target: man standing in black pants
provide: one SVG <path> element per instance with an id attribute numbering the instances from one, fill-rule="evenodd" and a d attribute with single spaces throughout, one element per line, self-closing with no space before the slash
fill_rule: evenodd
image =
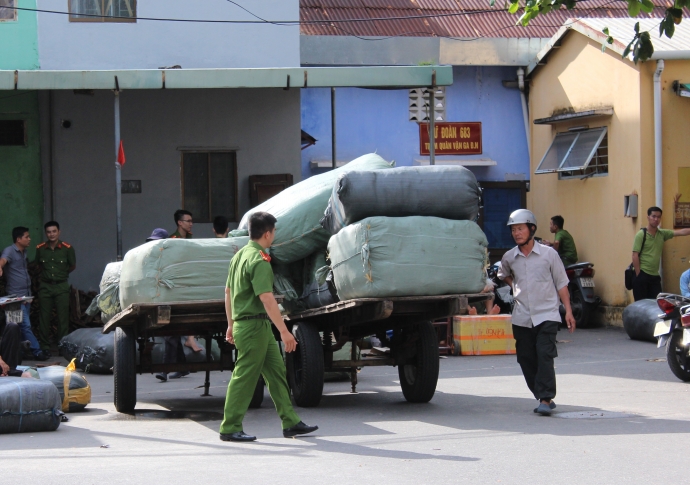
<path id="1" fill-rule="evenodd" d="M 690 235 L 690 228 L 675 230 L 659 229 L 662 217 L 662 210 L 658 207 L 650 207 L 647 212 L 648 226 L 638 231 L 635 237 L 633 246 L 632 261 L 636 275 L 633 281 L 633 294 L 635 301 L 643 299 L 655 299 L 662 291 L 661 278 L 659 272 L 661 258 L 665 241 L 677 236 L 685 236 Z"/>
<path id="2" fill-rule="evenodd" d="M 554 359 L 557 355 L 556 336 L 560 323 L 559 296 L 566 310 L 566 322 L 571 334 L 575 329 L 576 323 L 571 310 L 568 288 L 568 279 L 563 265 L 557 252 L 548 246 L 536 243 L 533 238 L 537 228 L 537 221 L 532 212 L 521 208 L 510 215 L 508 223 L 517 246 L 504 254 L 498 276 L 512 287 L 515 301 L 515 306 L 512 313 L 513 333 L 516 343 L 516 354 L 528 387 L 540 404 L 533 411 L 542 415 L 550 415 L 556 405 L 553 399 L 556 394 L 556 382 Z"/>

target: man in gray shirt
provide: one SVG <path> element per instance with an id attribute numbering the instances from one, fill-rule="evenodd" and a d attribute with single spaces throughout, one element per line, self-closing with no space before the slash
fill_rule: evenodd
<path id="1" fill-rule="evenodd" d="M 31 296 L 31 279 L 28 272 L 28 265 L 27 250 L 31 241 L 28 228 L 22 226 L 13 228 L 12 233 L 14 244 L 4 249 L 0 256 L 0 277 L 4 272 L 6 279 L 6 291 L 8 295 L 14 295 L 20 297 Z M 22 340 L 29 341 L 31 351 L 35 359 L 43 361 L 47 360 L 50 356 L 42 351 L 36 338 L 32 331 L 29 317 L 30 303 L 22 303 L 23 320 L 20 325 Z"/>
<path id="2" fill-rule="evenodd" d="M 569 294 L 567 286 L 569 281 L 558 253 L 550 247 L 535 242 L 533 238 L 537 228 L 537 222 L 532 212 L 521 208 L 510 215 L 508 223 L 517 246 L 504 254 L 498 276 L 512 287 L 515 301 L 515 306 L 512 313 L 513 333 L 516 343 L 516 354 L 528 387 L 540 404 L 533 412 L 548 416 L 557 405 L 552 401 L 556 394 L 556 379 L 553 359 L 557 357 L 556 336 L 560 323 L 559 296 L 566 310 L 566 322 L 571 334 L 575 329 L 575 320 L 571 310 Z"/>

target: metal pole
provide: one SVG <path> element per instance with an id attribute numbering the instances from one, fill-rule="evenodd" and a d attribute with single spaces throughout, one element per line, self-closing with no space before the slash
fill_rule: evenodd
<path id="1" fill-rule="evenodd" d="M 117 236 L 117 261 L 122 261 L 122 236 L 121 213 L 121 167 L 118 161 L 118 157 L 120 141 L 120 119 L 119 90 L 115 90 L 114 105 L 115 140 L 116 193 L 116 214 Z"/>
<path id="2" fill-rule="evenodd" d="M 430 107 L 429 112 L 430 119 L 429 124 L 430 155 L 430 165 L 435 165 L 435 98 L 435 85 L 430 89 L 429 102 Z"/>
<path id="3" fill-rule="evenodd" d="M 333 169 L 337 168 L 336 157 L 336 97 L 335 87 L 331 87 L 331 118 L 332 140 L 332 167 Z"/>

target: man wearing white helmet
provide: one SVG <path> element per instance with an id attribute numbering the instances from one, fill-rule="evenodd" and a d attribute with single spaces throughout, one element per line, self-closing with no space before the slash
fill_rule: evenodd
<path id="1" fill-rule="evenodd" d="M 575 329 L 575 321 L 571 309 L 568 288 L 568 278 L 558 253 L 552 248 L 535 242 L 534 237 L 537 227 L 537 222 L 533 213 L 525 209 L 515 210 L 510 216 L 508 223 L 517 246 L 504 254 L 498 276 L 512 287 L 515 303 L 512 315 L 513 333 L 516 343 L 516 354 L 528 387 L 540 404 L 533 412 L 548 416 L 557 405 L 552 401 L 556 394 L 556 379 L 553 359 L 557 357 L 556 336 L 560 323 L 559 296 L 566 310 L 566 322 L 571 334 Z"/>

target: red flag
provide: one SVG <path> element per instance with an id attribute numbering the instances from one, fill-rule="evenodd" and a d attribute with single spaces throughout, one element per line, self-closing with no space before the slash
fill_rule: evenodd
<path id="1" fill-rule="evenodd" d="M 120 139 L 119 149 L 118 150 L 117 161 L 120 165 L 122 167 L 125 163 L 125 156 L 122 139 L 121 141 Z"/>

